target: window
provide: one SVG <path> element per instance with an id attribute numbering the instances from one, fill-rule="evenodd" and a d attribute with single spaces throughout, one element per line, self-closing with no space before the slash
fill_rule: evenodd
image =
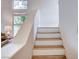
<path id="1" fill-rule="evenodd" d="M 27 9 L 27 0 L 14 0 L 13 5 L 13 9 Z"/>
<path id="2" fill-rule="evenodd" d="M 27 15 L 26 9 L 27 11 L 27 0 L 13 0 L 13 11 L 14 9 L 13 16 L 13 21 L 14 19 L 13 24 L 13 31 L 15 37 L 17 33 L 23 23 L 27 18 L 26 14 Z M 19 10 L 20 10 L 20 11 L 19 12 Z"/>
<path id="3" fill-rule="evenodd" d="M 27 16 L 14 16 L 13 28 L 14 36 L 16 36 L 16 34 L 25 20 L 27 19 Z"/>

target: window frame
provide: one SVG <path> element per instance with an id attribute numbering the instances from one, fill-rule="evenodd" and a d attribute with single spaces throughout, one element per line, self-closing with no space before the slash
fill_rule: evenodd
<path id="1" fill-rule="evenodd" d="M 14 9 L 14 2 L 15 0 L 12 0 L 12 9 L 15 10 L 24 10 L 28 9 L 28 5 L 28 1 L 26 0 L 23 1 L 27 1 L 26 8 L 27 6 L 27 8 L 22 9 L 24 8 L 20 9 Z M 18 1 L 20 0 L 17 0 Z"/>
<path id="2" fill-rule="evenodd" d="M 24 0 L 27 1 L 27 6 L 26 4 L 27 8 L 25 9 L 14 9 L 14 0 L 12 0 L 12 20 L 13 18 L 12 23 L 12 30 L 13 28 L 12 33 L 12 34 L 14 38 L 17 34 L 14 36 L 14 16 L 27 16 L 28 3 L 28 0 Z M 19 31 L 19 30 L 18 29 L 18 31 Z"/>

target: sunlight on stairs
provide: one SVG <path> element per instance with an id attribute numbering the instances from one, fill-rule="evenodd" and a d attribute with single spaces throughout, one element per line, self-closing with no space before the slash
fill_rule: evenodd
<path id="1" fill-rule="evenodd" d="M 35 41 L 34 42 L 33 56 L 32 59 L 66 59 L 63 45 L 63 40 L 62 42 L 61 36 L 59 30 L 59 28 L 55 27 L 39 27 L 37 32 L 37 36 Z"/>

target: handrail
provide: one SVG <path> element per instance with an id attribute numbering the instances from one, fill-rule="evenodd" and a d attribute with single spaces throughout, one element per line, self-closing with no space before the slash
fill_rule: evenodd
<path id="1" fill-rule="evenodd" d="M 34 35 L 33 37 L 34 33 L 34 20 L 37 10 L 33 11 L 28 14 L 28 20 L 25 21 L 21 27 L 21 28 L 16 35 L 16 37 L 15 37 L 13 42 L 12 43 L 8 45 L 8 44 L 2 48 L 1 49 L 2 59 L 6 58 L 7 59 L 31 59 L 32 55 L 32 51 L 33 45 Z M 8 53 L 8 54 L 7 55 L 7 53 Z"/>

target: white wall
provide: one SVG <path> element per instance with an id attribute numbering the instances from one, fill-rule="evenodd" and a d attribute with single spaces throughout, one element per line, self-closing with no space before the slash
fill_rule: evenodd
<path id="1" fill-rule="evenodd" d="M 49 27 L 47 26 L 51 27 L 56 26 L 57 27 L 59 23 L 59 13 L 58 4 L 58 0 L 28 0 L 28 4 L 29 8 L 28 6 L 29 10 L 30 11 L 35 9 L 39 9 L 40 13 L 40 22 L 39 26 L 40 26 L 44 27 L 43 26 L 47 27 L 45 26 Z"/>
<path id="2" fill-rule="evenodd" d="M 40 8 L 40 26 L 44 27 L 42 26 L 47 27 L 58 27 L 59 21 L 59 14 L 58 9 L 59 11 L 58 6 L 58 0 L 43 0 L 43 4 Z"/>
<path id="3" fill-rule="evenodd" d="M 7 26 L 12 26 L 12 12 L 11 7 L 12 9 L 11 5 L 11 3 L 12 5 L 11 0 L 1 0 L 1 32 L 2 32 L 6 31 L 4 30 L 6 25 Z"/>
<path id="4" fill-rule="evenodd" d="M 51 26 L 49 27 L 54 26 L 58 26 L 59 22 L 59 17 L 58 13 L 59 15 L 58 10 L 58 0 L 28 0 L 28 10 L 26 10 L 30 12 L 30 10 L 34 10 L 34 9 L 38 8 L 40 12 L 40 22 L 39 26 Z M 5 25 L 13 26 L 12 25 L 12 0 L 2 0 L 1 3 L 2 3 L 1 6 L 1 11 L 2 9 L 1 14 L 1 31 L 4 32 L 5 30 L 4 31 Z"/>
<path id="5" fill-rule="evenodd" d="M 78 59 L 78 55 L 77 57 L 78 53 L 78 36 L 77 38 L 78 32 L 77 34 L 78 30 L 77 32 L 78 27 L 77 29 L 78 24 L 77 26 L 78 22 L 77 17 L 78 19 L 77 15 L 78 17 L 77 12 L 78 14 L 77 9 L 78 11 L 77 7 L 78 9 L 77 4 L 78 3 L 77 0 L 60 0 L 59 3 L 59 24 L 61 33 L 63 40 L 64 45 L 66 53 L 67 59 Z"/>

